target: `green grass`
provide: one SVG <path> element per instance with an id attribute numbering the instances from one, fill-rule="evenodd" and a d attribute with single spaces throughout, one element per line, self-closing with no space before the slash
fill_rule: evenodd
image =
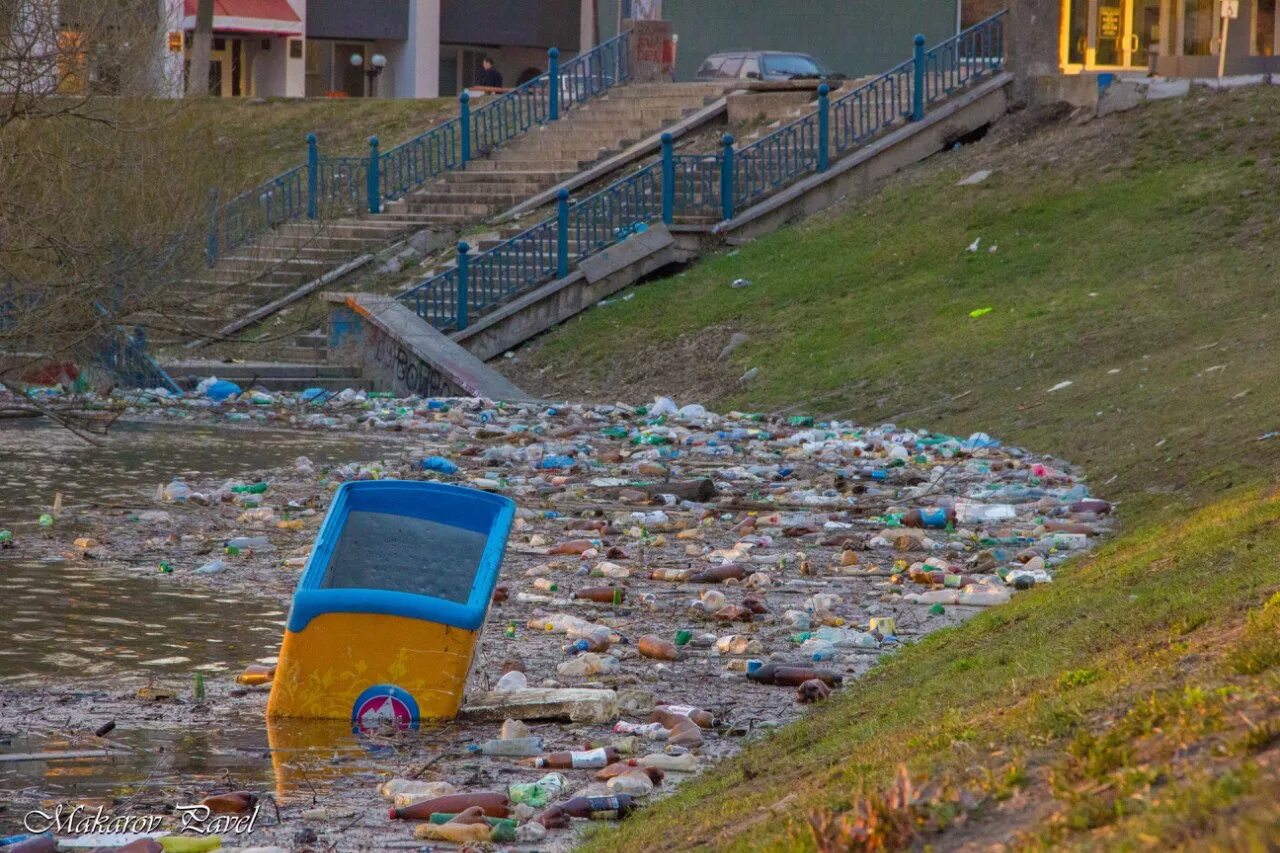
<path id="1" fill-rule="evenodd" d="M 211 98 L 182 102 L 176 113 L 169 113 L 170 105 L 156 104 L 157 121 L 180 121 L 200 130 L 211 150 L 224 160 L 228 186 L 253 184 L 306 161 L 306 134 L 316 132 L 321 155 L 367 156 L 369 136 L 378 135 L 384 151 L 454 114 L 458 106 L 454 99 L 270 99 L 263 101 Z"/>
<path id="2" fill-rule="evenodd" d="M 1125 533 L 1095 555 L 1062 569 L 1056 582 L 896 654 L 804 720 L 756 743 L 621 828 L 593 833 L 587 849 L 891 849 L 911 842 L 944 847 L 1006 843 L 1036 847 L 1264 846 L 1278 844 L 1280 732 L 1272 721 L 1280 709 L 1280 499 L 1273 492 L 1280 443 L 1258 439 L 1280 422 L 1279 215 L 1274 205 L 1280 93 L 1266 88 L 1164 103 L 1079 127 L 1053 126 L 1023 137 L 1017 124 L 979 145 L 932 160 L 854 204 L 637 289 L 635 299 L 592 310 L 525 351 L 512 371 L 527 388 L 609 399 L 661 392 L 726 408 L 790 410 L 967 433 L 978 430 L 1084 465 L 1095 491 L 1121 502 Z M 963 189 L 954 182 L 980 167 L 998 170 L 987 182 Z M 751 339 L 724 362 L 716 356 L 735 330 Z M 904 764 L 915 787 L 909 806 L 894 779 Z M 760 375 L 746 387 L 737 378 L 754 366 Z"/>

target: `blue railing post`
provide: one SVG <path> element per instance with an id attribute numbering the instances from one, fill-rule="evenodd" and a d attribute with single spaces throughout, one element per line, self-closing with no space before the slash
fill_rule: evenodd
<path id="1" fill-rule="evenodd" d="M 912 121 L 922 121 L 925 114 L 925 44 L 926 40 L 924 34 L 917 34 L 914 39 L 914 76 Z"/>
<path id="2" fill-rule="evenodd" d="M 551 47 L 548 53 L 549 61 L 548 81 L 549 89 L 549 121 L 555 121 L 559 120 L 560 104 L 560 83 L 559 50 L 555 47 Z"/>
<path id="3" fill-rule="evenodd" d="M 819 106 L 818 115 L 818 172 L 826 172 L 829 167 L 830 107 L 829 93 L 831 88 L 825 82 L 818 87 L 818 102 Z"/>
<path id="4" fill-rule="evenodd" d="M 218 201 L 219 197 L 217 187 L 210 189 L 210 228 L 206 248 L 207 264 L 211 269 L 216 263 L 219 249 L 218 240 L 218 230 L 219 226 L 218 217 L 219 212 Z"/>
<path id="5" fill-rule="evenodd" d="M 471 140 L 470 97 L 469 93 L 464 91 L 459 95 L 460 109 L 460 125 L 461 143 L 460 162 L 461 168 L 465 169 L 466 165 L 471 160 Z"/>
<path id="6" fill-rule="evenodd" d="M 724 221 L 732 220 L 734 213 L 734 144 L 735 140 L 732 134 L 725 134 L 722 141 L 723 145 L 723 154 L 721 168 L 721 182 L 722 217 Z"/>
<path id="7" fill-rule="evenodd" d="M 456 275 L 458 292 L 456 317 L 458 331 L 464 330 L 468 325 L 468 310 L 467 306 L 469 267 L 468 253 L 470 249 L 468 242 L 462 241 L 457 244 L 457 252 Z"/>
<path id="8" fill-rule="evenodd" d="M 381 212 L 379 139 L 376 135 L 369 138 L 370 151 L 367 175 L 367 187 L 368 207 L 370 214 L 377 214 Z"/>
<path id="9" fill-rule="evenodd" d="M 673 138 L 671 132 L 664 132 L 661 137 L 662 151 L 661 193 L 662 221 L 669 226 L 673 223 L 674 215 L 675 173 L 673 146 Z"/>
<path id="10" fill-rule="evenodd" d="M 563 279 L 569 275 L 569 229 L 570 225 L 569 190 L 561 187 L 557 194 L 557 279 Z"/>
<path id="11" fill-rule="evenodd" d="M 317 137 L 315 133 L 309 133 L 307 137 L 307 215 L 309 219 L 314 220 L 318 217 L 318 202 L 317 198 L 318 184 L 318 152 Z"/>

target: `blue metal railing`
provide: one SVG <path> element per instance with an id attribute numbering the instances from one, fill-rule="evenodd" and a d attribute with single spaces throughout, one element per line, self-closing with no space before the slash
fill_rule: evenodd
<path id="1" fill-rule="evenodd" d="M 572 205 L 568 211 L 568 236 L 574 246 L 569 252 L 576 260 L 595 253 L 625 238 L 638 223 L 650 223 L 661 218 L 661 162 L 655 162 L 613 183 L 596 193 Z"/>
<path id="2" fill-rule="evenodd" d="M 440 124 L 405 142 L 377 155 L 380 198 L 384 200 L 392 200 L 403 197 L 443 172 L 457 168 L 461 162 L 461 119 L 455 118 Z M 369 198 L 362 198 L 360 209 L 368 209 Z"/>
<path id="3" fill-rule="evenodd" d="M 308 194 L 306 164 L 293 168 L 232 199 L 219 208 L 216 190 L 212 194 L 211 226 L 207 251 L 211 263 L 220 255 L 229 253 L 255 241 L 260 235 L 282 224 L 300 219 L 306 214 Z"/>
<path id="4" fill-rule="evenodd" d="M 818 89 L 818 109 L 737 150 L 732 136 L 725 136 L 719 153 L 675 155 L 670 134 L 662 136 L 662 158 L 572 204 L 562 190 L 556 215 L 480 254 L 471 257 L 466 243 L 459 246 L 458 265 L 424 281 L 399 298 L 436 327 L 465 329 L 470 317 L 550 279 L 567 275 L 569 262 L 594 254 L 655 221 L 672 223 L 676 217 L 729 220 L 736 210 L 804 177 L 828 169 L 834 152 L 842 155 L 892 125 L 923 118 L 925 105 L 942 99 L 976 79 L 1001 68 L 1003 58 L 1003 12 L 926 51 L 922 37 L 916 37 L 914 57 L 832 102 L 825 84 Z"/>
<path id="5" fill-rule="evenodd" d="M 569 60 L 560 70 L 558 90 L 560 105 L 563 109 L 570 109 L 631 78 L 630 53 L 630 31 L 625 31 L 616 37 L 601 44 L 594 49 Z"/>
<path id="6" fill-rule="evenodd" d="M 446 171 L 466 168 L 467 161 L 487 154 L 511 140 L 622 83 L 630 78 L 630 32 L 625 32 L 560 66 L 558 49 L 549 51 L 550 70 L 473 110 L 467 92 L 460 95 L 460 114 L 397 146 L 381 151 L 376 137 L 371 137 L 368 157 L 319 157 L 314 134 L 308 137 L 308 160 L 221 205 L 213 193 L 206 252 L 208 264 L 253 242 L 269 230 L 286 223 L 365 211 L 379 213 L 385 201 L 402 198 Z"/>

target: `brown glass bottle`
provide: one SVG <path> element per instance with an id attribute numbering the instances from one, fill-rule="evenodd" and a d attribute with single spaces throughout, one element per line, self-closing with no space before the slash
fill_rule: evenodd
<path id="1" fill-rule="evenodd" d="M 620 587 L 600 586 L 602 587 L 589 587 L 575 591 L 571 594 L 571 598 L 601 603 L 615 603 L 620 604 L 625 598 L 626 590 Z"/>
<path id="2" fill-rule="evenodd" d="M 747 679 L 763 684 L 796 687 L 811 679 L 818 679 L 830 686 L 836 686 L 842 683 L 843 676 L 828 670 L 821 670 L 809 667 L 767 664 L 754 671 L 747 674 Z"/>
<path id="3" fill-rule="evenodd" d="M 424 800 L 402 808 L 393 808 L 389 810 L 389 817 L 394 820 L 428 820 L 433 813 L 459 814 L 474 806 L 480 807 L 486 816 L 504 818 L 508 816 L 510 811 L 510 801 L 506 793 L 496 792 L 473 792 L 448 795 Z"/>

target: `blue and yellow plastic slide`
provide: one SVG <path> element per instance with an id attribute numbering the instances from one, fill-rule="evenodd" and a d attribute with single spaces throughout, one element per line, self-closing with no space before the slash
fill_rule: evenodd
<path id="1" fill-rule="evenodd" d="M 387 723 L 414 728 L 420 719 L 447 719 L 456 716 L 496 582 L 516 508 L 511 499 L 468 488 L 426 482 L 366 481 L 345 483 L 337 490 L 293 599 L 266 714 L 273 717 L 348 719 L 357 730 L 373 730 Z"/>

